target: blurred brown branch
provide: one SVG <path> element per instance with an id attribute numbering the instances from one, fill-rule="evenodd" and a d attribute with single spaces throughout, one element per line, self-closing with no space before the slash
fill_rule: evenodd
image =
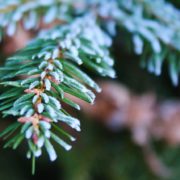
<path id="1" fill-rule="evenodd" d="M 85 114 L 87 114 L 93 119 L 100 121 L 112 130 L 120 130 L 123 128 L 129 129 L 132 135 L 132 139 L 137 145 L 141 146 L 145 157 L 146 161 L 153 173 L 159 176 L 169 176 L 170 174 L 169 170 L 159 159 L 155 152 L 151 146 L 151 139 L 159 140 L 163 140 L 169 145 L 176 145 L 180 144 L 180 101 L 168 101 L 158 102 L 155 94 L 151 93 L 144 94 L 139 96 L 132 93 L 129 89 L 118 83 L 106 81 L 99 82 L 99 83 L 103 90 L 99 95 L 98 93 L 95 105 L 91 106 L 81 101 L 78 102 L 83 109 Z"/>

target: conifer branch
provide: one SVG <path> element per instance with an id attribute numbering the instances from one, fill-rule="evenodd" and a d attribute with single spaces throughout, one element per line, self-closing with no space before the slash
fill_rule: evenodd
<path id="1" fill-rule="evenodd" d="M 180 69 L 180 23 L 179 25 L 180 13 L 176 8 L 163 0 L 153 1 L 147 0 L 112 0 L 80 1 L 80 4 L 72 0 L 67 1 L 53 0 L 41 1 L 43 0 L 18 0 L 14 1 L 8 0 L 0 3 L 0 41 L 6 34 L 9 36 L 14 36 L 19 22 L 26 30 L 37 29 L 43 23 L 48 24 L 58 20 L 65 23 L 56 27 L 46 30 L 41 29 L 38 36 L 34 39 L 24 48 L 20 50 L 14 55 L 7 59 L 4 67 L 0 68 L 0 85 L 4 87 L 5 91 L 0 96 L 0 109 L 4 117 L 9 116 L 16 116 L 16 121 L 4 130 L 0 135 L 4 140 L 8 140 L 4 147 L 11 147 L 15 150 L 25 139 L 28 147 L 27 157 L 32 159 L 33 168 L 35 165 L 35 158 L 41 156 L 43 146 L 49 155 L 51 161 L 54 161 L 57 157 L 52 141 L 54 141 L 66 150 L 70 150 L 71 146 L 61 139 L 61 135 L 68 138 L 71 142 L 76 139 L 66 132 L 59 125 L 59 121 L 68 125 L 73 129 L 80 132 L 80 124 L 79 120 L 71 116 L 64 108 L 62 104 L 67 104 L 80 111 L 80 106 L 74 102 L 67 94 L 72 95 L 89 103 L 93 104 L 95 97 L 94 90 L 100 93 L 101 89 L 96 83 L 88 74 L 84 72 L 89 70 L 102 76 L 115 77 L 115 73 L 112 67 L 114 62 L 110 55 L 109 49 L 112 45 L 112 39 L 123 30 L 128 34 L 124 39 L 124 44 L 127 50 L 130 46 L 137 55 L 141 55 L 141 65 L 157 75 L 161 74 L 164 61 L 168 65 L 171 78 L 175 86 L 178 85 Z"/>
<path id="2" fill-rule="evenodd" d="M 41 22 L 48 24 L 55 20 L 66 21 L 70 21 L 71 17 L 71 4 L 67 2 L 63 2 L 60 0 L 49 0 L 45 1 L 39 0 L 18 0 L 14 1 L 9 0 L 1 2 L 0 7 L 0 26 L 2 29 L 0 33 L 1 34 L 5 32 L 8 36 L 13 36 L 15 33 L 19 22 L 22 22 L 23 26 L 26 30 L 35 29 L 36 29 L 40 26 Z"/>
<path id="3" fill-rule="evenodd" d="M 42 151 L 42 147 L 45 147 L 49 155 L 51 162 L 58 158 L 51 142 L 52 139 L 67 150 L 71 150 L 71 146 L 61 139 L 58 135 L 54 133 L 54 127 L 60 131 L 71 140 L 75 139 L 65 132 L 59 127 L 58 122 L 64 122 L 75 130 L 80 131 L 80 121 L 68 114 L 61 105 L 64 102 L 77 109 L 80 109 L 79 105 L 73 102 L 66 94 L 70 94 L 90 103 L 94 103 L 95 95 L 87 86 L 100 92 L 100 87 L 85 73 L 76 66 L 85 67 L 104 76 L 115 77 L 115 73 L 111 66 L 113 65 L 113 60 L 110 58 L 108 49 L 111 44 L 111 39 L 97 26 L 95 21 L 92 16 L 85 17 L 76 19 L 73 23 L 62 26 L 58 26 L 50 30 L 43 32 L 26 47 L 13 56 L 7 59 L 5 66 L 0 69 L 0 74 L 1 84 L 9 89 L 0 96 L 0 109 L 5 116 L 11 115 L 17 117 L 17 122 L 9 126 L 6 130 L 1 133 L 0 137 L 10 136 L 9 140 L 4 147 L 11 147 L 15 150 L 25 138 L 27 142 L 28 146 L 27 158 L 41 156 Z"/>

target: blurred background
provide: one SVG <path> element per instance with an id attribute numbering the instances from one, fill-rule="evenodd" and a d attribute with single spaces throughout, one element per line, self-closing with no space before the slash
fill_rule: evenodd
<path id="1" fill-rule="evenodd" d="M 16 152 L 10 149 L 6 150 L 0 148 L 0 179 L 5 180 L 40 180 L 38 179 L 67 180 L 126 180 L 167 179 L 176 180 L 180 179 L 180 151 L 179 147 L 180 141 L 180 86 L 176 87 L 173 86 L 167 72 L 167 68 L 164 66 L 162 75 L 158 77 L 149 73 L 139 65 L 139 57 L 129 51 L 121 44 L 122 40 L 121 31 L 115 40 L 112 51 L 115 57 L 115 67 L 117 74 L 117 78 L 114 82 L 107 79 L 97 79 L 103 88 L 103 92 L 97 95 L 96 104 L 92 107 L 79 101 L 83 110 L 81 113 L 68 109 L 81 120 L 82 132 L 74 135 L 78 138 L 70 152 L 66 152 L 58 147 L 57 150 L 59 156 L 58 160 L 53 163 L 49 162 L 46 152 L 37 162 L 35 177 L 31 175 L 31 162 L 25 158 L 24 148 L 20 147 Z M 16 38 L 7 38 L 1 45 L 1 51 L 5 53 L 1 55 L 1 64 L 3 64 L 3 59 L 17 48 L 18 43 L 20 48 L 32 36 L 20 29 Z M 178 9 L 180 6 L 179 1 L 175 0 L 170 0 Z M 1 130 L 6 124 L 5 119 L 1 124 Z M 3 144 L 1 140 L 0 144 L 1 148 Z"/>

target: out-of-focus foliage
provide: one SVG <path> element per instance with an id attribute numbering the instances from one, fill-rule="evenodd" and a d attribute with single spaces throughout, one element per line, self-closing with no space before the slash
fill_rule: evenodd
<path id="1" fill-rule="evenodd" d="M 180 54 L 180 12 L 173 5 L 162 0 L 157 1 L 145 0 L 112 0 L 108 1 L 94 0 L 89 1 L 81 0 L 76 2 L 72 1 L 64 1 L 64 2 L 52 0 L 44 1 L 24 1 L 18 0 L 16 1 L 8 1 L 1 4 L 0 26 L 3 30 L 5 26 L 7 35 L 13 36 L 16 30 L 17 23 L 23 19 L 24 28 L 29 29 L 36 28 L 40 25 L 41 19 L 45 23 L 50 23 L 55 20 L 66 21 L 73 21 L 74 17 L 88 13 L 94 13 L 99 19 L 101 24 L 103 21 L 106 28 L 111 34 L 115 35 L 117 24 L 121 30 L 121 28 L 125 29 L 131 36 L 133 45 L 132 46 L 137 55 L 142 55 L 142 60 L 141 65 L 148 68 L 149 71 L 154 73 L 160 76 L 163 63 L 166 60 L 169 65 L 169 70 L 172 81 L 176 86 L 178 83 L 178 76 L 180 69 L 180 62 L 179 64 Z"/>
<path id="2" fill-rule="evenodd" d="M 133 0 L 125 1 L 127 0 L 115 1 L 113 0 L 107 3 L 101 2 L 98 8 L 99 15 L 105 20 L 105 25 L 111 34 L 115 34 L 117 24 L 119 29 L 123 29 L 128 32 L 131 36 L 132 42 L 133 44 L 131 45 L 137 55 L 141 55 L 141 64 L 143 67 L 147 67 L 149 71 L 154 73 L 160 76 L 163 63 L 165 61 L 168 63 L 170 75 L 173 82 L 176 86 L 178 83 L 178 79 L 180 68 L 180 11 L 170 4 L 162 0 L 158 1 L 144 0 Z M 126 43 L 126 39 L 123 38 L 124 43 Z M 128 42 L 126 46 L 131 46 Z"/>

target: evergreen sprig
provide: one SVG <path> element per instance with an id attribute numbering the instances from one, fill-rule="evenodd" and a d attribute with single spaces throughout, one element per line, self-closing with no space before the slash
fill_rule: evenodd
<path id="1" fill-rule="evenodd" d="M 56 27 L 52 29 L 40 33 L 38 37 L 32 41 L 23 49 L 18 52 L 13 56 L 7 59 L 5 66 L 0 69 L 0 75 L 1 85 L 6 86 L 8 90 L 0 95 L 0 109 L 5 116 L 10 115 L 17 117 L 17 121 L 0 134 L 0 137 L 10 137 L 8 142 L 4 146 L 16 149 L 25 138 L 28 144 L 27 158 L 32 158 L 41 156 L 42 151 L 42 147 L 45 147 L 49 155 L 51 161 L 54 161 L 57 157 L 51 141 L 53 140 L 69 151 L 71 146 L 61 139 L 60 134 L 55 134 L 54 129 L 70 138 L 70 140 L 76 140 L 64 131 L 58 122 L 64 122 L 75 130 L 80 131 L 80 121 L 67 113 L 61 104 L 65 103 L 79 110 L 79 105 L 72 101 L 67 94 L 69 94 L 93 104 L 95 98 L 94 94 L 87 86 L 99 92 L 101 91 L 100 87 L 84 72 L 77 67 L 84 67 L 98 73 L 103 76 L 115 77 L 115 73 L 112 67 L 113 61 L 109 55 L 109 47 L 111 44 L 111 40 L 108 35 L 103 32 L 96 24 L 95 19 L 91 16 L 76 19 L 73 23 Z"/>

